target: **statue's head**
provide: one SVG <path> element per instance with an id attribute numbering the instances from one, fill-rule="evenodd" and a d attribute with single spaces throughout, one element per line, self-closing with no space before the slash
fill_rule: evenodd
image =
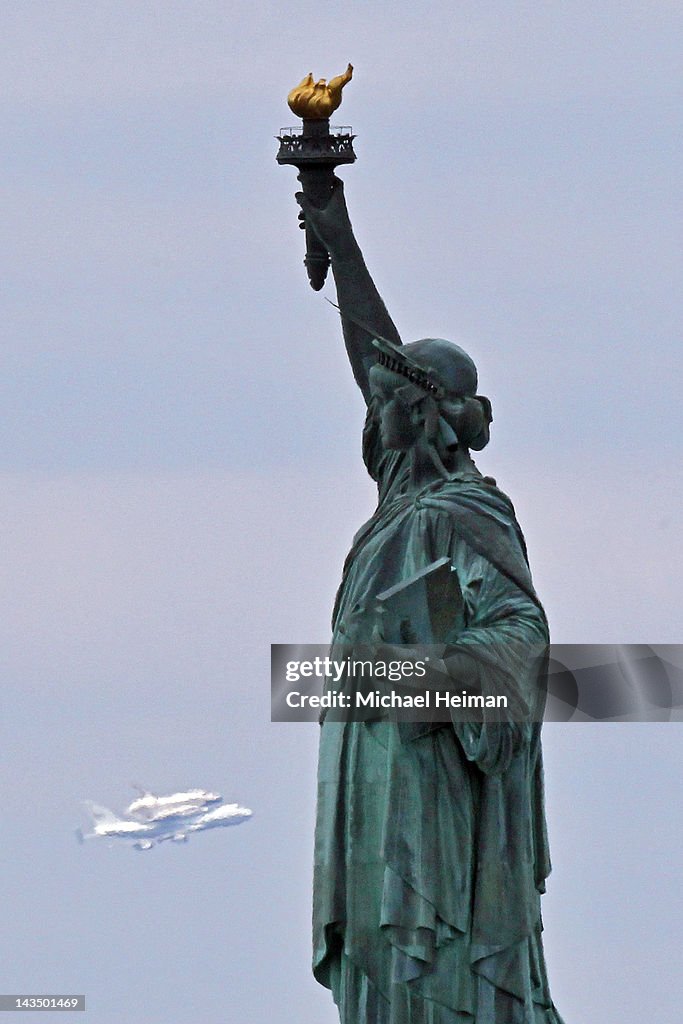
<path id="1" fill-rule="evenodd" d="M 409 449 L 423 433 L 432 441 L 444 462 L 457 448 L 481 450 L 489 441 L 489 425 L 492 420 L 490 401 L 477 393 L 477 372 L 474 362 L 462 348 L 444 339 L 425 338 L 399 347 L 383 339 L 373 342 L 378 350 L 378 361 L 369 373 L 371 391 L 382 400 L 381 427 L 385 447 L 401 450 Z"/>

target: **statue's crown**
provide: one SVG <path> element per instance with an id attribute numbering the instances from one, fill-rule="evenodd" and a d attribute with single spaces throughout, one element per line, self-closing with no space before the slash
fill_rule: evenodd
<path id="1" fill-rule="evenodd" d="M 412 383 L 439 398 L 475 395 L 478 381 L 476 367 L 470 356 L 457 345 L 444 339 L 426 338 L 403 345 L 396 345 L 386 339 L 376 339 L 372 342 L 378 351 L 378 361 L 381 366 L 404 377 Z"/>

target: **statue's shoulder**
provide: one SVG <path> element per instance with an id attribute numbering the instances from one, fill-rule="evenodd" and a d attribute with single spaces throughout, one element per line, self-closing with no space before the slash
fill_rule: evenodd
<path id="1" fill-rule="evenodd" d="M 454 534 L 462 538 L 475 550 L 520 584 L 527 592 L 531 592 L 525 540 L 517 519 L 512 501 L 497 485 L 493 478 L 469 474 L 442 481 L 425 500 L 450 519 Z"/>
<path id="2" fill-rule="evenodd" d="M 483 475 L 476 470 L 453 474 L 448 480 L 440 481 L 433 489 L 430 495 L 444 507 L 451 506 L 453 512 L 456 513 L 467 507 L 474 514 L 478 513 L 501 519 L 505 519 L 516 524 L 516 516 L 513 504 L 509 496 L 497 486 L 496 480 L 492 477 Z"/>

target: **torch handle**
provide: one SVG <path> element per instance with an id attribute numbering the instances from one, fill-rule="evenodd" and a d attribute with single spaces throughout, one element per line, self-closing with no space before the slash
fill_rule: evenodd
<path id="1" fill-rule="evenodd" d="M 320 166 L 312 168 L 301 169 L 298 176 L 304 195 L 316 207 L 323 208 L 328 202 L 332 192 L 334 180 L 334 168 L 330 166 Z M 312 228 L 307 225 L 305 230 L 306 244 L 306 254 L 304 260 L 310 284 L 313 289 L 317 291 L 323 287 L 330 264 L 330 257 L 326 248 Z"/>

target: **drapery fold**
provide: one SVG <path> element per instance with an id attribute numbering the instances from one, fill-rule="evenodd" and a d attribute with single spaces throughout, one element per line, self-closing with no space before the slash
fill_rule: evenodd
<path id="1" fill-rule="evenodd" d="M 466 731 L 447 723 L 405 743 L 394 722 L 383 719 L 367 722 L 324 721 L 320 739 L 313 906 L 313 970 L 318 981 L 332 989 L 343 1024 L 562 1024 L 549 995 L 542 949 L 540 899 L 550 867 L 544 812 L 537 680 L 525 652 L 548 642 L 547 622 L 530 578 L 523 538 L 508 498 L 476 472 L 435 483 L 417 493 L 407 493 L 400 453 L 381 452 L 371 409 L 364 439 L 364 456 L 381 490 L 378 510 L 357 534 L 346 562 L 333 617 L 333 644 L 368 643 L 381 625 L 375 596 L 446 554 L 457 572 L 467 611 L 465 630 L 447 641 L 476 658 L 480 686 L 485 693 L 504 686 L 530 714 L 526 722 L 483 722 Z"/>

